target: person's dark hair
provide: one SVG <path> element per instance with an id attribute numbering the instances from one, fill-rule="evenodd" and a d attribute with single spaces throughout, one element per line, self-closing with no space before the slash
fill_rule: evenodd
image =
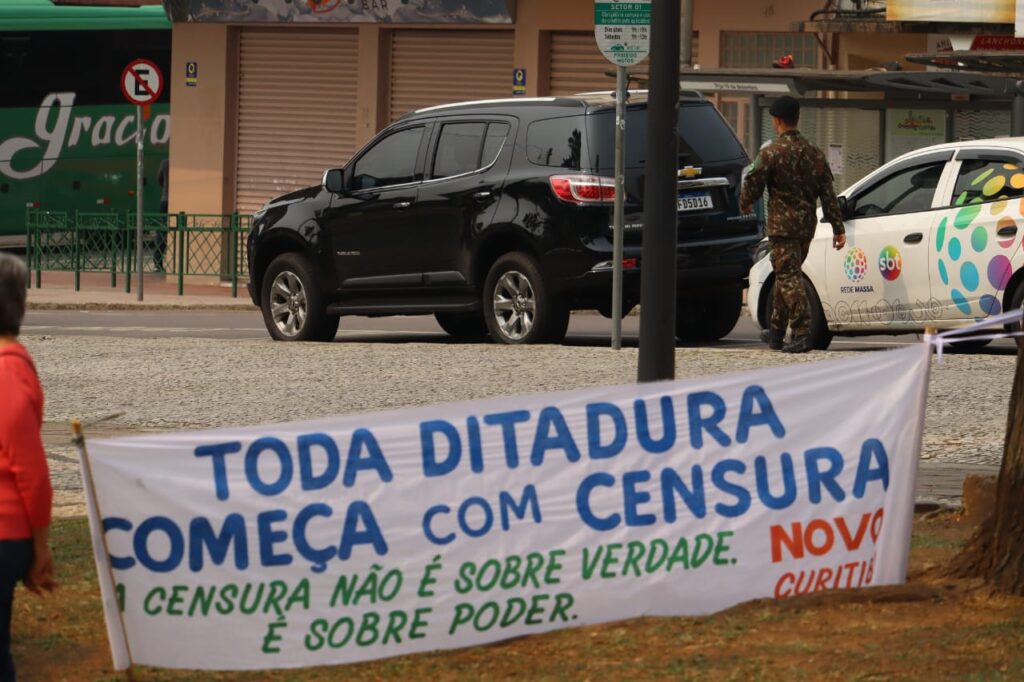
<path id="1" fill-rule="evenodd" d="M 7 336 L 17 336 L 20 332 L 21 324 L 25 314 L 28 272 L 24 262 L 19 258 L 7 253 L 0 252 L 0 335 Z"/>
<path id="2" fill-rule="evenodd" d="M 785 125 L 791 127 L 795 127 L 799 121 L 800 109 L 799 101 L 791 96 L 785 95 L 776 99 L 769 108 L 769 113 L 780 120 Z"/>

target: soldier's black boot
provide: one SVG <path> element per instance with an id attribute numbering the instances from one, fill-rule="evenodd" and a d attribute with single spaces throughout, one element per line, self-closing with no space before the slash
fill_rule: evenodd
<path id="1" fill-rule="evenodd" d="M 793 340 L 782 348 L 783 353 L 804 353 L 812 350 L 812 346 L 809 335 L 806 335 Z"/>
<path id="2" fill-rule="evenodd" d="M 771 350 L 778 350 L 783 349 L 784 332 L 781 333 L 766 329 L 761 331 L 760 340 L 768 345 Z"/>

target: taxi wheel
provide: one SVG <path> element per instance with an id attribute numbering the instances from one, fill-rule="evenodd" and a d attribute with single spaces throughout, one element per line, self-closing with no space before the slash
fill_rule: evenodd
<path id="1" fill-rule="evenodd" d="M 814 287 L 805 276 L 804 283 L 807 291 L 811 317 L 810 328 L 810 334 L 812 346 L 815 350 L 827 350 L 833 338 L 833 333 L 829 330 L 820 299 Z"/>
<path id="2" fill-rule="evenodd" d="M 1009 300 L 1009 304 L 1006 309 L 1007 312 L 1018 309 L 1024 308 L 1024 279 L 1017 286 L 1012 297 Z M 1022 330 L 1022 322 L 1017 322 L 1005 326 L 1008 332 L 1018 332 Z"/>
<path id="3" fill-rule="evenodd" d="M 808 279 L 804 277 L 805 288 L 807 292 L 810 311 L 810 338 L 813 350 L 827 350 L 831 343 L 834 335 L 828 327 L 820 299 L 813 285 Z M 762 328 L 767 328 L 771 316 L 772 302 L 775 284 L 774 279 L 764 298 L 763 311 L 759 316 Z"/>
<path id="4" fill-rule="evenodd" d="M 991 343 L 990 339 L 966 341 L 950 344 L 946 349 L 946 353 L 972 354 L 980 351 Z"/>

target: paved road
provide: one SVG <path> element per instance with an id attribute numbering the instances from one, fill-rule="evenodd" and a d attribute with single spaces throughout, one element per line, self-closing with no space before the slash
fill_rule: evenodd
<path id="1" fill-rule="evenodd" d="M 177 337 L 235 339 L 269 339 L 260 315 L 257 311 L 189 311 L 160 310 L 72 311 L 28 311 L 23 329 L 26 335 L 72 335 L 147 338 Z M 414 342 L 444 342 L 448 338 L 431 316 L 401 316 L 383 318 L 343 317 L 337 341 L 393 343 Z M 572 317 L 565 344 L 581 346 L 602 346 L 610 344 L 611 321 L 598 315 L 580 314 Z M 836 350 L 873 350 L 919 342 L 917 335 L 847 337 L 837 337 L 830 348 Z M 762 346 L 757 338 L 758 330 L 749 318 L 743 317 L 730 335 L 716 346 L 737 348 Z M 639 317 L 633 316 L 624 319 L 623 332 L 624 345 L 633 346 L 637 344 Z M 999 355 L 1016 353 L 1012 341 L 1002 340 L 989 345 L 982 353 Z"/>

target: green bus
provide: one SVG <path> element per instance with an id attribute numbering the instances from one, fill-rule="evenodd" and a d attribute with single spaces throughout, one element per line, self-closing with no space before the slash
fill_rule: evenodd
<path id="1" fill-rule="evenodd" d="M 130 7 L 55 5 L 49 0 L 3 0 L 0 4 L 0 144 L 0 247 L 18 247 L 26 245 L 26 212 L 28 208 L 64 212 L 123 212 L 135 209 L 136 174 L 135 107 L 124 100 L 120 84 L 123 67 L 136 58 L 150 59 L 160 67 L 166 79 L 170 78 L 171 26 L 161 4 Z M 161 161 L 167 158 L 170 131 L 169 84 L 165 84 L 162 96 L 152 107 L 145 127 L 145 211 L 158 212 L 161 196 L 157 175 Z"/>

